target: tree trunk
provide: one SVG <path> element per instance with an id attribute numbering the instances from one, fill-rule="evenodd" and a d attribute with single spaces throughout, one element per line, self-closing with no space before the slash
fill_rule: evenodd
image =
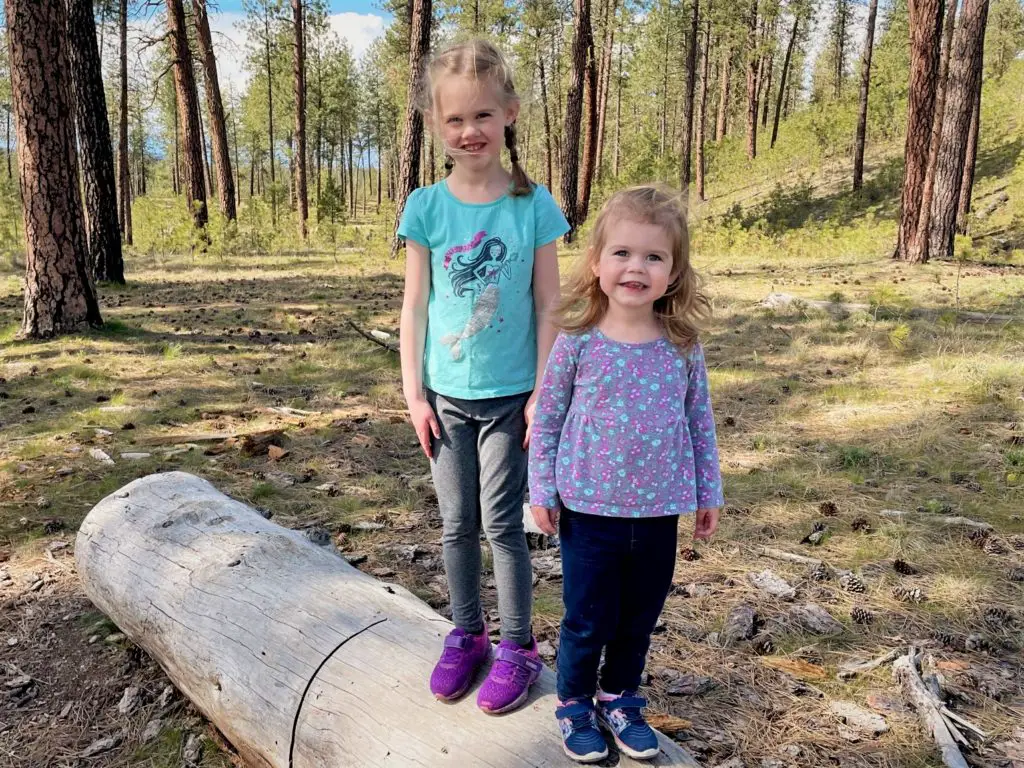
<path id="1" fill-rule="evenodd" d="M 762 105 L 761 127 L 766 130 L 770 109 L 770 101 L 771 89 L 773 84 L 774 54 L 774 46 L 768 53 L 765 71 L 766 79 L 759 98 Z M 777 30 L 773 28 L 772 33 L 773 41 L 773 47 Z"/>
<path id="2" fill-rule="evenodd" d="M 696 148 L 696 191 L 698 198 L 702 201 L 706 199 L 705 188 L 705 156 L 704 152 L 708 99 L 708 82 L 710 74 L 712 6 L 710 0 L 706 9 L 707 17 L 704 36 L 702 59 L 701 84 L 699 102 L 699 114 L 697 127 Z"/>
<path id="3" fill-rule="evenodd" d="M 276 226 L 277 218 L 276 160 L 275 155 L 273 113 L 273 77 L 271 51 L 270 13 L 269 3 L 265 3 L 264 8 L 264 36 L 265 72 L 267 80 L 268 96 L 268 154 L 271 185 L 271 206 L 272 226 Z"/>
<path id="4" fill-rule="evenodd" d="M 117 197 L 113 155 L 96 34 L 92 0 L 67 0 L 67 13 L 70 72 L 73 78 L 75 110 L 79 141 L 88 241 L 88 264 L 96 280 L 108 280 L 123 284 L 125 280 L 116 206 Z"/>
<path id="5" fill-rule="evenodd" d="M 12 155 L 13 149 L 11 139 L 11 115 L 12 109 L 11 105 L 7 105 L 5 112 L 6 134 L 6 158 L 7 174 L 9 180 L 13 178 L 12 167 Z"/>
<path id="6" fill-rule="evenodd" d="M 610 91 L 611 67 L 616 25 L 615 21 L 618 5 L 618 0 L 610 0 L 610 7 L 607 15 L 602 54 L 602 63 L 599 76 L 598 133 L 597 160 L 597 167 L 599 175 L 603 166 L 608 96 Z"/>
<path id="7" fill-rule="evenodd" d="M 175 102 L 175 108 L 172 110 L 173 114 L 173 131 L 174 137 L 173 166 L 171 171 L 172 183 L 172 190 L 175 197 L 181 193 L 180 186 L 179 172 L 180 168 L 179 151 L 179 145 L 180 141 L 178 119 L 178 110 Z"/>
<path id="8" fill-rule="evenodd" d="M 357 211 L 356 189 L 355 182 L 354 151 L 354 143 L 353 138 L 350 134 L 348 137 L 348 173 L 350 214 L 354 218 Z"/>
<path id="9" fill-rule="evenodd" d="M 747 88 L 747 155 L 749 160 L 756 159 L 757 137 L 757 58 L 755 54 L 757 35 L 758 9 L 758 0 L 752 0 L 750 10 L 750 17 L 748 21 L 746 82 Z"/>
<path id="10" fill-rule="evenodd" d="M 306 94 L 305 71 L 305 45 L 303 27 L 303 0 L 291 0 L 295 39 L 293 62 L 296 119 L 295 140 L 295 155 L 293 159 L 293 166 L 295 170 L 295 181 L 294 186 L 298 209 L 298 224 L 300 237 L 305 240 L 307 236 L 308 202 L 306 170 Z"/>
<path id="11" fill-rule="evenodd" d="M 920 215 L 911 250 L 922 255 L 922 262 L 930 258 L 929 248 L 930 226 L 935 190 L 935 177 L 945 112 L 946 97 L 948 86 L 949 63 L 956 18 L 958 0 L 946 0 L 946 17 L 943 28 L 938 79 L 935 98 L 935 110 L 932 122 L 929 150 L 920 207 Z"/>
<path id="12" fill-rule="evenodd" d="M 905 170 L 901 198 L 899 232 L 894 258 L 919 263 L 927 260 L 926 239 L 922 239 L 925 249 L 912 248 L 921 214 L 921 201 L 927 162 L 934 111 L 939 67 L 943 4 L 942 0 L 914 0 L 910 5 L 911 52 L 910 83 L 905 151 Z"/>
<path id="13" fill-rule="evenodd" d="M 622 71 L 623 67 L 623 45 L 620 40 L 619 48 L 616 97 L 616 104 L 615 147 L 613 163 L 613 178 L 617 178 L 619 173 L 621 150 L 620 152 L 621 130 L 622 83 L 623 83 Z"/>
<path id="14" fill-rule="evenodd" d="M 231 166 L 225 115 L 220 89 L 216 63 L 206 8 L 206 0 L 192 0 L 197 38 L 203 70 L 209 120 L 209 126 L 217 177 L 217 190 L 221 210 L 228 221 L 235 220 L 237 216 L 234 175 Z"/>
<path id="15" fill-rule="evenodd" d="M 98 327 L 102 323 L 96 294 L 86 257 L 87 241 L 76 161 L 74 124 L 66 118 L 72 113 L 72 86 L 66 46 L 67 18 L 63 0 L 6 0 L 6 9 L 11 85 L 26 242 L 26 262 L 23 322 L 18 336 L 25 338 L 46 338 L 76 329 L 85 322 Z"/>
<path id="16" fill-rule="evenodd" d="M 415 187 L 419 172 L 423 121 L 420 112 L 414 107 L 416 92 L 422 78 L 430 45 L 432 14 L 432 0 L 411 0 L 411 14 L 409 46 L 409 65 L 410 73 L 404 134 L 400 163 L 400 174 L 396 192 L 397 204 L 391 251 L 392 259 L 396 256 L 400 244 L 397 235 L 397 229 L 408 197 Z"/>
<path id="17" fill-rule="evenodd" d="M 579 145 L 583 111 L 584 84 L 586 76 L 588 45 L 591 39 L 590 0 L 575 0 L 576 16 L 572 47 L 572 64 L 570 84 L 566 100 L 563 134 L 564 142 L 562 161 L 561 187 L 563 212 L 568 222 L 570 229 L 565 238 L 566 243 L 571 242 L 580 223 L 577 219 L 578 207 Z"/>
<path id="18" fill-rule="evenodd" d="M 202 111 L 198 106 L 198 86 L 197 88 L 197 111 L 199 131 L 199 138 L 202 155 L 204 184 L 207 200 L 212 199 L 215 193 L 213 176 L 211 172 L 211 163 L 208 151 L 208 146 L 206 138 L 205 122 L 203 118 Z"/>
<path id="19" fill-rule="evenodd" d="M 720 143 L 726 135 L 731 86 L 731 67 L 732 49 L 728 44 L 723 52 L 723 57 L 720 69 L 720 88 L 715 137 L 716 143 Z"/>
<path id="20" fill-rule="evenodd" d="M 131 190 L 130 185 L 128 129 L 128 87 L 127 64 L 127 0 L 120 0 L 120 49 L 119 53 L 120 77 L 119 147 L 118 156 L 120 190 L 119 213 L 119 227 L 125 243 L 131 245 L 133 241 L 132 232 Z"/>
<path id="21" fill-rule="evenodd" d="M 234 161 L 233 168 L 234 174 L 233 179 L 235 192 L 236 214 L 237 216 L 237 208 L 240 204 L 241 198 L 241 189 L 244 178 L 239 161 L 239 145 L 237 131 L 237 121 L 236 114 L 233 110 L 232 115 L 232 129 L 234 148 Z"/>
<path id="22" fill-rule="evenodd" d="M 582 163 L 577 200 L 577 213 L 575 223 L 576 227 L 582 226 L 588 215 L 591 190 L 594 178 L 597 152 L 598 100 L 598 89 L 594 42 L 592 30 L 589 26 L 589 13 L 587 17 L 588 25 L 584 31 L 587 37 L 586 49 L 586 67 L 584 89 L 586 100 L 586 128 L 583 139 Z"/>
<path id="23" fill-rule="evenodd" d="M 663 70 L 660 97 L 661 104 L 660 111 L 659 136 L 659 157 L 663 157 L 667 148 L 666 144 L 668 132 L 669 72 L 669 63 L 671 40 L 670 32 L 671 28 L 670 20 L 666 19 L 663 25 L 665 30 L 664 43 L 664 49 L 662 53 Z M 671 5 L 666 1 L 667 11 L 671 12 Z"/>
<path id="24" fill-rule="evenodd" d="M 565 137 L 562 131 L 564 124 L 564 112 L 562 103 L 561 46 L 556 44 L 556 30 L 561 30 L 561 16 L 559 16 L 559 24 L 551 29 L 551 49 L 554 65 L 552 73 L 554 80 L 551 90 L 554 94 L 555 112 L 553 119 L 553 127 L 555 132 L 553 140 L 555 155 L 554 159 L 557 169 L 557 174 L 560 180 L 563 174 L 564 161 L 562 154 Z"/>
<path id="25" fill-rule="evenodd" d="M 181 471 L 139 478 L 98 503 L 83 521 L 75 545 L 76 566 L 87 596 L 129 637 L 160 663 L 175 684 L 254 768 L 341 766 L 348 768 L 486 766 L 521 768 L 565 764 L 560 737 L 549 721 L 555 702 L 555 673 L 543 666 L 528 705 L 511 717 L 491 718 L 479 710 L 472 695 L 440 707 L 423 684 L 450 624 L 404 587 L 381 582 L 349 565 L 333 548 L 316 546 L 301 532 L 280 527 L 246 505 L 220 493 L 209 482 Z M 659 764 L 684 768 L 699 765 L 687 751 L 659 733 Z M 637 768 L 641 764 L 623 756 L 618 763 L 623 768 Z"/>
<path id="26" fill-rule="evenodd" d="M 687 44 L 686 69 L 686 84 L 684 96 L 683 123 L 681 134 L 680 151 L 681 162 L 680 169 L 680 188 L 685 198 L 691 179 L 691 156 L 692 152 L 697 60 L 697 55 L 699 24 L 699 0 L 691 0 L 692 4 L 691 22 Z"/>
<path id="27" fill-rule="evenodd" d="M 835 47 L 834 98 L 838 101 L 841 97 L 843 79 L 845 67 L 846 26 L 848 15 L 848 0 L 837 0 L 836 5 L 835 32 L 836 36 Z"/>
<path id="28" fill-rule="evenodd" d="M 546 186 L 551 191 L 553 183 L 553 165 L 552 132 L 547 93 L 543 56 L 538 44 L 538 51 L 539 73 L 545 135 L 545 158 Z M 538 30 L 538 43 L 540 35 Z"/>
<path id="29" fill-rule="evenodd" d="M 204 228 L 207 222 L 207 199 L 203 173 L 205 153 L 202 143 L 197 91 L 196 86 L 182 0 L 167 0 L 168 19 L 180 124 L 182 128 L 184 151 L 184 167 L 186 200 L 196 228 Z"/>
<path id="30" fill-rule="evenodd" d="M 971 120 L 983 66 L 982 51 L 990 0 L 965 0 L 951 58 L 947 91 L 947 106 L 940 144 L 935 181 L 935 191 L 930 226 L 930 255 L 939 258 L 949 259 L 953 258 L 957 210 L 963 178 Z"/>
<path id="31" fill-rule="evenodd" d="M 967 230 L 967 219 L 970 209 L 975 172 L 980 124 L 980 112 L 982 89 L 982 80 L 980 79 L 975 93 L 966 153 L 964 172 L 957 209 L 957 232 L 964 235 Z"/>
<path id="32" fill-rule="evenodd" d="M 863 182 L 864 159 L 866 136 L 871 66 L 874 34 L 878 0 L 869 0 L 869 5 L 864 50 L 862 59 L 858 117 L 855 142 L 855 151 L 853 177 L 853 190 L 858 191 L 862 188 Z"/>

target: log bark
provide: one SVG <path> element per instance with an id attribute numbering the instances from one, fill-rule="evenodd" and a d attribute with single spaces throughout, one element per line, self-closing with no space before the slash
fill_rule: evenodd
<path id="1" fill-rule="evenodd" d="M 182 0 L 167 0 L 168 18 L 179 117 L 183 138 L 184 169 L 186 198 L 195 228 L 204 228 L 208 218 L 203 168 L 205 152 L 202 146 L 197 90 L 189 45 Z"/>
<path id="2" fill-rule="evenodd" d="M 73 122 L 68 120 L 72 109 L 70 68 L 66 51 L 66 11 L 63 0 L 6 0 L 6 14 L 10 58 L 11 90 L 26 241 L 26 263 L 23 320 L 19 335 L 28 338 L 44 338 L 75 330 L 85 322 L 97 326 L 102 323 L 95 291 L 86 260 L 86 235 L 79 186 Z"/>
<path id="3" fill-rule="evenodd" d="M 88 263 L 95 279 L 124 283 L 124 270 L 117 211 L 117 196 L 113 155 L 92 0 L 67 0 L 67 11 L 70 70 L 74 81 L 75 114 L 81 150 L 80 154 L 88 243 Z"/>
<path id="4" fill-rule="evenodd" d="M 864 155 L 865 151 L 871 66 L 875 24 L 878 0 L 869 0 L 869 5 L 864 50 L 862 58 L 858 118 L 856 133 L 853 178 L 853 191 L 859 191 L 863 185 Z"/>
<path id="5" fill-rule="evenodd" d="M 206 6 L 206 0 L 192 0 L 193 9 L 198 43 L 203 70 L 211 139 L 217 178 L 217 191 L 221 210 L 228 220 L 236 220 L 236 209 L 235 181 L 231 165 L 224 108 L 220 89 L 216 63 Z"/>
<path id="6" fill-rule="evenodd" d="M 477 708 L 472 693 L 452 706 L 434 702 L 426 684 L 444 635 L 451 625 L 403 587 L 383 583 L 354 569 L 332 549 L 316 546 L 301 533 L 277 526 L 244 504 L 224 496 L 206 481 L 179 471 L 140 478 L 101 501 L 83 521 L 76 543 L 76 564 L 87 594 L 128 636 L 156 659 L 183 693 L 216 725 L 248 764 L 260 768 L 295 766 L 489 766 L 511 768 L 565 765 L 565 759 L 552 715 L 555 704 L 553 673 L 545 669 L 526 706 L 512 717 L 489 718 Z M 662 736 L 662 753 L 650 765 L 697 766 L 697 762 L 684 750 Z M 623 757 L 619 766 L 640 765 Z"/>

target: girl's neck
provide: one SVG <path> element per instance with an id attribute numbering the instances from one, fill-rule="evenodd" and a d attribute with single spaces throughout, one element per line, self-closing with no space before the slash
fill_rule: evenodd
<path id="1" fill-rule="evenodd" d="M 511 180 L 511 175 L 505 170 L 500 161 L 496 161 L 493 165 L 477 170 L 461 166 L 457 163 L 446 181 L 450 192 L 461 201 L 469 203 L 489 203 L 507 194 Z"/>
<path id="2" fill-rule="evenodd" d="M 602 319 L 598 323 L 597 327 L 604 335 L 613 340 L 625 343 L 644 343 L 656 340 L 664 336 L 664 330 L 661 323 L 655 315 L 653 309 L 653 305 L 645 307 L 627 308 L 610 304 Z"/>

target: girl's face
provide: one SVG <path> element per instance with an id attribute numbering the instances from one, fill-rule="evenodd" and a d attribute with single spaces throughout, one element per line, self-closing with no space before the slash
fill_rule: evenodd
<path id="1" fill-rule="evenodd" d="M 501 151 L 504 145 L 504 128 L 516 120 L 519 108 L 518 101 L 504 107 L 494 87 L 463 76 L 447 76 L 437 84 L 434 120 L 438 126 L 446 150 L 457 163 L 474 170 L 481 170 L 500 160 Z"/>
<path id="2" fill-rule="evenodd" d="M 605 242 L 592 269 L 610 303 L 622 309 L 636 309 L 653 305 L 656 300 L 664 295 L 672 278 L 673 244 L 669 234 L 662 226 L 625 219 L 609 222 L 605 234 Z"/>

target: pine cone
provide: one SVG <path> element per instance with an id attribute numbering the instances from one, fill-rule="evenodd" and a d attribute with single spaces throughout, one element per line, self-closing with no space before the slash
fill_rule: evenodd
<path id="1" fill-rule="evenodd" d="M 840 578 L 840 587 L 846 591 L 854 593 L 864 593 L 866 590 L 866 584 L 860 577 L 855 574 L 847 574 Z"/>
<path id="2" fill-rule="evenodd" d="M 984 622 L 995 629 L 1005 629 L 1014 622 L 1014 616 L 1004 609 L 993 606 L 986 609 L 984 613 Z"/>
<path id="3" fill-rule="evenodd" d="M 874 613 L 866 608 L 859 606 L 855 606 L 851 609 L 850 616 L 854 622 L 860 624 L 870 624 L 874 619 Z"/>
<path id="4" fill-rule="evenodd" d="M 965 645 L 965 650 L 969 651 L 984 652 L 990 652 L 993 648 L 992 644 L 983 636 L 979 634 L 971 634 L 966 638 Z"/>
<path id="5" fill-rule="evenodd" d="M 824 563 L 819 563 L 810 568 L 808 574 L 808 578 L 814 581 L 828 581 L 831 577 L 831 573 L 829 567 Z"/>
<path id="6" fill-rule="evenodd" d="M 824 501 L 819 506 L 819 511 L 822 515 L 831 517 L 839 515 L 839 509 L 835 502 L 831 501 Z"/>
<path id="7" fill-rule="evenodd" d="M 986 554 L 996 556 L 1005 555 L 1009 553 L 1009 549 L 1005 543 L 1000 538 L 993 536 L 989 536 L 983 541 L 982 548 Z"/>
<path id="8" fill-rule="evenodd" d="M 932 638 L 945 647 L 955 650 L 965 650 L 965 645 L 963 639 L 952 633 L 941 631 L 936 631 L 932 633 Z"/>
<path id="9" fill-rule="evenodd" d="M 899 585 L 893 588 L 892 593 L 893 597 L 904 602 L 920 603 L 926 601 L 926 596 L 920 588 L 908 588 Z"/>
<path id="10" fill-rule="evenodd" d="M 982 547 L 989 536 L 989 532 L 981 529 L 973 529 L 968 532 L 967 537 L 975 546 Z"/>
<path id="11" fill-rule="evenodd" d="M 701 559 L 700 553 L 696 550 L 692 548 L 685 548 L 681 550 L 680 555 L 682 559 L 688 562 L 693 562 Z"/>
<path id="12" fill-rule="evenodd" d="M 871 533 L 871 525 L 867 518 L 863 517 L 856 517 L 851 523 L 851 527 L 853 531 L 862 531 L 866 533 Z"/>
<path id="13" fill-rule="evenodd" d="M 1024 568 L 1012 568 L 1008 573 L 1008 577 L 1010 581 L 1019 583 L 1024 582 Z"/>
<path id="14" fill-rule="evenodd" d="M 900 574 L 905 575 L 914 575 L 918 573 L 918 570 L 912 565 L 901 559 L 896 559 L 893 564 L 894 570 Z"/>

